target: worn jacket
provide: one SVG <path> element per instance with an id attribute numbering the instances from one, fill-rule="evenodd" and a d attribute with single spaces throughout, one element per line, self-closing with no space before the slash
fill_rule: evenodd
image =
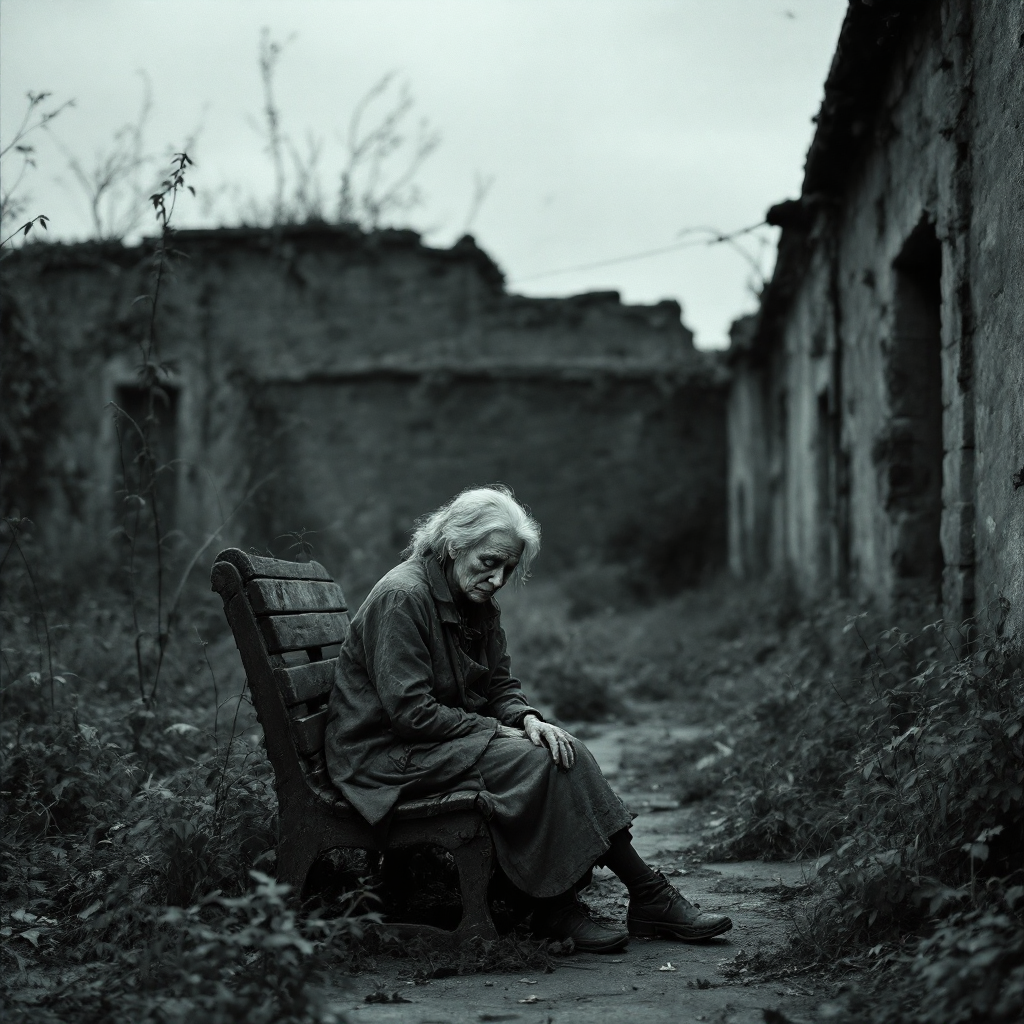
<path id="1" fill-rule="evenodd" d="M 352 620 L 350 633 L 340 651 L 330 703 L 325 745 L 328 769 L 333 782 L 372 825 L 384 819 L 402 795 L 444 792 L 450 783 L 477 761 L 501 724 L 520 727 L 526 713 L 540 714 L 526 702 L 519 680 L 512 676 L 498 606 L 492 601 L 460 612 L 436 558 L 415 556 L 395 567 L 376 584 Z"/>

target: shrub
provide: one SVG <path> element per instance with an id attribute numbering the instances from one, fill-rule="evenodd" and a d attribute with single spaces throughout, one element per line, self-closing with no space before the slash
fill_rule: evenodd
<path id="1" fill-rule="evenodd" d="M 782 682 L 736 729 L 737 768 L 732 779 L 738 810 L 725 850 L 737 855 L 786 856 L 829 853 L 810 906 L 795 921 L 795 953 L 820 963 L 878 961 L 906 967 L 890 1001 L 911 1019 L 929 1022 L 1011 1019 L 1020 980 L 1019 950 L 1024 947 L 1024 873 L 1019 854 L 1024 845 L 1024 662 L 1019 645 L 1004 638 L 984 637 L 955 649 L 940 622 L 916 636 L 893 628 L 863 656 L 861 677 L 825 688 L 812 677 Z"/>
<path id="2" fill-rule="evenodd" d="M 622 700 L 620 694 L 624 688 L 614 667 L 577 663 L 566 657 L 551 658 L 538 673 L 542 691 L 553 706 L 556 714 L 561 720 L 590 722 L 604 720 L 622 710 Z"/>
<path id="3" fill-rule="evenodd" d="M 0 843 L 5 1019 L 147 1021 L 320 1020 L 325 1012 L 314 997 L 324 966 L 375 920 L 349 900 L 312 913 L 286 905 L 286 890 L 256 870 L 273 868 L 276 841 L 276 808 L 271 768 L 262 749 L 246 736 L 231 735 L 218 749 L 211 731 L 182 720 L 195 704 L 195 680 L 180 678 L 174 692 L 187 706 L 126 701 L 115 689 L 101 691 L 70 671 L 57 690 L 55 708 L 41 698 L 43 675 L 18 651 L 16 634 L 4 668 L 21 673 L 4 679 L 5 717 L 0 729 L 0 765 L 5 785 L 0 799 L 5 825 Z M 86 690 L 91 724 L 84 721 L 77 705 Z M 27 984 L 43 976 L 61 977 L 61 983 Z"/>

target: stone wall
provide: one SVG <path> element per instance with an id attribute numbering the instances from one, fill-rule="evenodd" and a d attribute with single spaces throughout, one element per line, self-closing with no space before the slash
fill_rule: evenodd
<path id="1" fill-rule="evenodd" d="M 976 94 L 972 114 L 975 124 L 971 149 L 971 213 L 970 268 L 973 301 L 974 461 L 975 547 L 978 606 L 988 608 L 999 602 L 999 615 L 1006 614 L 1008 627 L 1024 633 L 1024 486 L 1012 486 L 1012 472 L 1024 473 L 1024 142 L 1024 7 L 1012 4 L 978 4 L 974 16 L 973 86 Z"/>
<path id="2" fill-rule="evenodd" d="M 544 529 L 545 547 L 537 571 L 564 571 L 593 560 L 613 560 L 644 581 L 642 590 L 671 590 L 692 582 L 725 555 L 725 439 L 723 374 L 712 357 L 696 352 L 675 303 L 628 307 L 612 292 L 555 300 L 506 295 L 498 267 L 468 238 L 448 250 L 429 249 L 411 232 L 362 233 L 314 226 L 278 231 L 182 232 L 174 244 L 185 253 L 160 299 L 158 333 L 169 404 L 160 408 L 163 458 L 174 463 L 161 476 L 165 518 L 179 533 L 182 556 L 220 528 L 214 549 L 232 542 L 285 555 L 301 532 L 358 598 L 397 559 L 415 519 L 467 485 L 503 481 L 533 508 Z M 29 246 L 3 265 L 5 306 L 26 361 L 40 368 L 58 397 L 55 414 L 41 417 L 35 465 L 5 481 L 5 498 L 84 560 L 101 556 L 118 518 L 119 446 L 108 403 L 135 404 L 141 307 L 131 300 L 147 290 L 145 250 L 109 245 Z M 36 420 L 27 415 L 4 436 L 28 436 Z"/>
<path id="3" fill-rule="evenodd" d="M 861 4 L 851 8 L 833 65 L 801 200 L 775 207 L 769 216 L 783 228 L 778 265 L 757 321 L 732 352 L 737 377 L 730 401 L 732 480 L 753 476 L 752 461 L 782 464 L 784 502 L 740 507 L 731 492 L 729 561 L 738 570 L 784 567 L 807 596 L 849 589 L 888 610 L 942 611 L 956 621 L 979 612 L 996 624 L 1024 625 L 1024 491 L 1015 491 L 1011 478 L 1024 461 L 1024 171 L 1021 154 L 1024 84 L 1020 45 L 1024 24 L 1021 6 L 946 0 L 932 5 L 900 4 L 882 16 Z M 777 438 L 775 449 L 763 454 L 750 437 Z M 774 395 L 754 411 L 750 395 Z M 756 560 L 740 553 L 750 547 L 764 551 Z M 779 403 L 786 426 L 778 434 Z"/>

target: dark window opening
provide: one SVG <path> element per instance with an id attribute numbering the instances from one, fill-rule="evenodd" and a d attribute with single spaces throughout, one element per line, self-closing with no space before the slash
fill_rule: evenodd
<path id="1" fill-rule="evenodd" d="M 734 490 L 735 518 L 737 525 L 736 538 L 737 552 L 739 563 L 740 576 L 744 579 L 750 578 L 753 574 L 752 556 L 751 549 L 752 545 L 751 526 L 748 520 L 746 497 L 746 488 L 742 482 L 738 482 Z"/>
<path id="2" fill-rule="evenodd" d="M 922 221 L 910 236 L 895 263 L 895 327 L 887 381 L 892 418 L 887 449 L 887 506 L 895 527 L 894 565 L 898 592 L 935 600 L 940 599 L 943 562 L 941 543 L 943 437 L 942 420 L 941 321 L 941 247 L 932 225 Z"/>
<path id="3" fill-rule="evenodd" d="M 836 508 L 835 465 L 832 420 L 827 392 L 818 396 L 815 450 L 817 492 L 818 546 L 817 556 L 818 564 L 818 578 L 823 581 L 832 581 L 834 577 L 834 560 Z"/>
<path id="4" fill-rule="evenodd" d="M 117 388 L 115 413 L 119 446 L 118 461 L 115 467 L 115 508 L 118 519 L 122 519 L 126 509 L 141 508 L 148 516 L 154 506 L 159 515 L 161 533 L 166 534 L 174 525 L 177 496 L 177 426 L 179 397 L 177 389 L 164 386 L 151 390 L 135 386 L 121 386 Z"/>

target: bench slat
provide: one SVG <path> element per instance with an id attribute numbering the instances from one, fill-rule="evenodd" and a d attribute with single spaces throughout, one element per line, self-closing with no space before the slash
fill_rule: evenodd
<path id="1" fill-rule="evenodd" d="M 314 613 L 262 616 L 258 621 L 270 655 L 314 647 L 324 647 L 342 643 L 347 636 L 349 623 L 347 615 L 339 612 L 318 612 Z"/>
<path id="2" fill-rule="evenodd" d="M 255 578 L 263 578 L 333 582 L 332 577 L 320 563 L 313 561 L 301 563 L 250 554 L 237 548 L 229 548 L 219 553 L 215 561 L 226 561 L 235 566 L 246 583 Z"/>
<path id="3" fill-rule="evenodd" d="M 313 714 L 292 721 L 292 730 L 297 750 L 306 757 L 323 750 L 326 724 L 328 712 L 326 708 Z"/>
<path id="4" fill-rule="evenodd" d="M 301 580 L 255 579 L 246 586 L 246 594 L 256 614 L 331 611 L 344 611 L 348 608 L 342 590 L 338 583 Z"/>
<path id="5" fill-rule="evenodd" d="M 337 657 L 307 664 L 276 669 L 275 674 L 286 704 L 291 706 L 322 697 L 329 693 L 333 685 L 335 668 Z"/>

